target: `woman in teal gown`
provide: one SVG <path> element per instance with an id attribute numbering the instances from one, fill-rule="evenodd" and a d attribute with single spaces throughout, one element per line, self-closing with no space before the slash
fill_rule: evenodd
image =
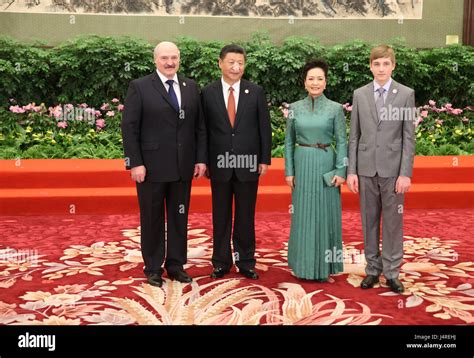
<path id="1" fill-rule="evenodd" d="M 321 281 L 326 281 L 329 276 L 343 271 L 342 250 L 342 220 L 340 187 L 345 180 L 347 163 L 347 150 L 345 118 L 341 104 L 329 100 L 323 93 L 326 87 L 328 64 L 323 60 L 315 60 L 307 63 L 303 70 L 303 80 L 309 96 L 290 105 L 287 117 L 287 129 L 285 139 L 285 169 L 286 181 L 292 190 L 291 228 L 288 249 L 288 264 L 297 278 Z"/>

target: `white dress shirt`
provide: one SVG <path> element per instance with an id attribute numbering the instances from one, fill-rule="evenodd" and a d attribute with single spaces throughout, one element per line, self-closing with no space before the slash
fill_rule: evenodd
<path id="1" fill-rule="evenodd" d="M 237 112 L 239 96 L 240 92 L 240 85 L 241 81 L 239 79 L 239 81 L 232 85 L 233 90 L 234 88 L 233 96 L 234 94 L 235 104 L 235 111 Z M 225 103 L 226 109 L 228 105 L 229 89 L 231 86 L 225 82 L 223 78 L 221 78 L 222 85 L 223 91 L 223 95 Z"/>
<path id="2" fill-rule="evenodd" d="M 389 90 L 393 80 L 390 78 L 384 86 L 382 86 L 380 86 L 374 79 L 374 98 L 376 102 L 379 96 L 378 89 L 381 87 L 383 87 L 385 90 L 383 95 L 384 97 L 384 102 L 385 102 L 388 95 Z"/>
<path id="3" fill-rule="evenodd" d="M 178 80 L 177 74 L 175 74 L 173 80 L 174 81 L 173 88 L 176 94 L 180 108 L 181 108 L 181 95 L 180 88 Z M 169 79 L 158 71 L 157 69 L 156 71 L 157 73 L 160 78 L 160 79 L 165 87 L 166 91 L 169 92 L 169 85 L 165 82 Z"/>

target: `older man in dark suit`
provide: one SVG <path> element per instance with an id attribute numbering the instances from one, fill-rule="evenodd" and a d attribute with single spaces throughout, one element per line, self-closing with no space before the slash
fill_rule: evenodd
<path id="1" fill-rule="evenodd" d="M 246 56 L 244 49 L 236 45 L 227 45 L 221 51 L 219 61 L 222 77 L 204 88 L 202 92 L 203 109 L 208 129 L 209 175 L 211 180 L 213 215 L 213 251 L 212 262 L 214 269 L 211 278 L 221 278 L 230 271 L 234 261 L 231 248 L 231 234 L 233 241 L 235 262 L 241 274 L 250 279 L 258 279 L 259 275 L 255 271 L 255 210 L 259 176 L 264 175 L 271 161 L 271 147 L 272 143 L 270 119 L 265 94 L 261 87 L 243 79 Z M 235 220 L 232 234 L 232 213 L 233 201 L 235 201 Z"/>
<path id="2" fill-rule="evenodd" d="M 194 81 L 178 75 L 180 52 L 176 45 L 170 42 L 162 42 L 155 47 L 154 58 L 157 70 L 147 76 L 131 81 L 125 102 L 125 108 L 122 124 L 122 134 L 127 168 L 131 170 L 131 178 L 136 182 L 140 211 L 141 235 L 141 249 L 145 265 L 144 269 L 149 285 L 162 286 L 163 262 L 169 278 L 186 283 L 193 281 L 183 268 L 187 260 L 187 223 L 192 177 L 199 178 L 205 173 L 207 160 L 206 131 L 200 100 L 199 87 Z M 165 201 L 167 214 L 167 238 L 165 246 Z"/>

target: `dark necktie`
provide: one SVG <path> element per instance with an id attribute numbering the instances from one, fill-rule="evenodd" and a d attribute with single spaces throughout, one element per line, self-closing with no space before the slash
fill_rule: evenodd
<path id="1" fill-rule="evenodd" d="M 173 87 L 174 81 L 172 80 L 167 80 L 166 82 L 169 86 L 169 88 L 168 93 L 172 104 L 176 111 L 179 112 L 179 104 L 178 99 Z"/>

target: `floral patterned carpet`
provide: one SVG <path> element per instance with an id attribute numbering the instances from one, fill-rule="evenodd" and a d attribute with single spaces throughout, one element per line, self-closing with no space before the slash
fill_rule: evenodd
<path id="1" fill-rule="evenodd" d="M 257 213 L 257 269 L 262 277 L 257 281 L 247 280 L 233 270 L 225 279 L 211 280 L 212 227 L 210 214 L 191 214 L 189 222 L 188 263 L 186 270 L 194 279 L 193 284 L 181 284 L 167 279 L 162 289 L 147 285 L 143 276 L 138 215 L 86 216 L 0 217 L 0 324 L 13 325 L 234 325 L 473 325 L 474 291 L 472 286 L 474 275 L 474 210 L 408 210 L 405 215 L 404 260 L 400 277 L 406 288 L 403 296 L 390 292 L 382 277 L 380 285 L 370 290 L 360 290 L 359 285 L 364 276 L 363 243 L 359 212 L 346 210 L 343 214 L 344 263 L 345 271 L 324 283 L 296 279 L 290 272 L 286 260 L 290 220 L 288 213 Z"/>

